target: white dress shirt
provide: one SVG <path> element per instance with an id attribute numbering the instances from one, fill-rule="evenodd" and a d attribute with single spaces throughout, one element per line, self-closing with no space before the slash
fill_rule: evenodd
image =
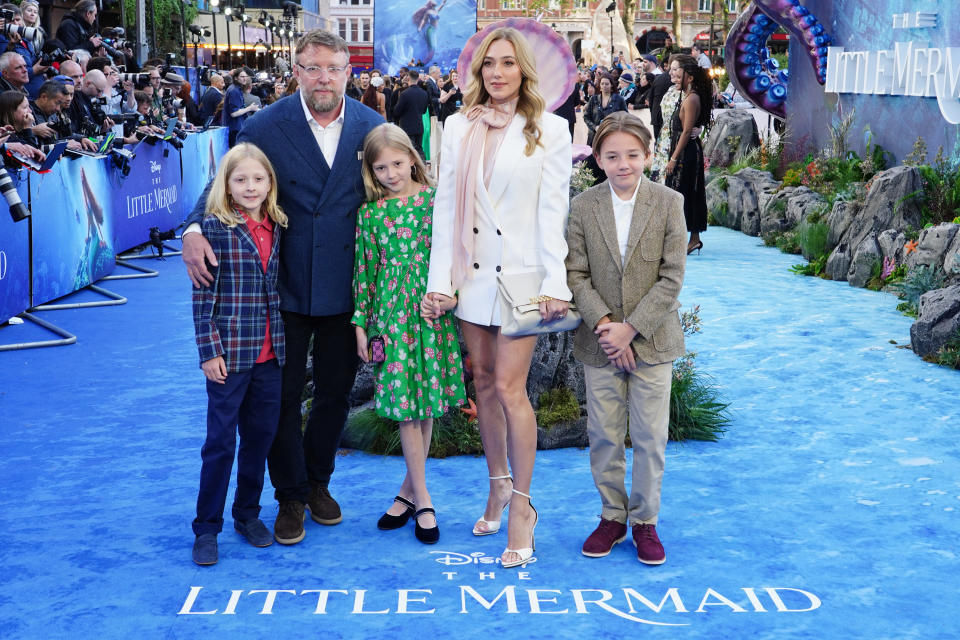
<path id="1" fill-rule="evenodd" d="M 610 187 L 618 244 L 621 257 L 621 265 L 625 260 L 629 235 L 636 199 L 640 184 L 641 177 L 637 184 L 631 197 L 627 200 L 621 200 L 614 190 L 612 183 Z"/>
<path id="2" fill-rule="evenodd" d="M 326 161 L 327 165 L 332 168 L 343 127 L 345 108 L 345 98 L 341 98 L 341 107 L 337 118 L 325 127 L 320 125 L 313 116 L 301 91 L 299 93 L 306 120 Z"/>

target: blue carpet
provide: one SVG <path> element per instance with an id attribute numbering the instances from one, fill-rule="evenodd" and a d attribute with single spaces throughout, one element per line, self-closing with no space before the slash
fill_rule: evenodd
<path id="1" fill-rule="evenodd" d="M 584 558 L 578 551 L 600 512 L 585 450 L 539 452 L 532 491 L 541 519 L 537 532 L 537 562 L 518 572 L 491 564 L 505 545 L 505 534 L 477 539 L 469 531 L 485 502 L 485 463 L 476 457 L 429 460 L 428 478 L 443 534 L 435 548 L 417 543 L 410 528 L 378 532 L 374 522 L 395 493 L 403 471 L 403 460 L 343 451 L 331 488 L 345 510 L 344 524 L 326 528 L 308 521 L 303 544 L 253 549 L 234 532 L 229 519 L 220 540 L 220 564 L 200 569 L 190 561 L 192 519 L 204 428 L 205 393 L 193 343 L 187 280 L 179 257 L 156 263 L 160 278 L 103 283 L 130 300 L 126 306 L 38 313 L 79 336 L 74 346 L 0 353 L 0 488 L 0 638 L 50 638 L 347 637 L 581 638 L 599 634 L 678 638 L 957 638 L 960 459 L 957 435 L 959 374 L 923 362 L 899 345 L 908 343 L 910 320 L 895 312 L 895 297 L 789 273 L 799 258 L 758 246 L 757 239 L 714 227 L 704 237 L 704 255 L 690 257 L 682 303 L 701 305 L 704 333 L 687 340 L 702 370 L 711 373 L 734 406 L 734 423 L 720 443 L 669 444 L 659 529 L 668 559 L 661 567 L 641 566 L 628 542 L 603 559 Z M 27 323 L 0 329 L 3 344 L 48 336 Z M 264 520 L 271 524 L 276 511 L 269 484 L 262 501 Z"/>

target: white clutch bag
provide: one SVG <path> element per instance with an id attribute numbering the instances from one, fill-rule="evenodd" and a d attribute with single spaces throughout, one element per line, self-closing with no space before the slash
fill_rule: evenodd
<path id="1" fill-rule="evenodd" d="M 523 336 L 574 330 L 581 322 L 581 317 L 572 302 L 565 317 L 545 324 L 539 312 L 539 305 L 542 299 L 539 293 L 544 277 L 542 271 L 534 271 L 499 275 L 498 280 L 499 299 L 501 306 L 501 333 L 508 336 Z"/>

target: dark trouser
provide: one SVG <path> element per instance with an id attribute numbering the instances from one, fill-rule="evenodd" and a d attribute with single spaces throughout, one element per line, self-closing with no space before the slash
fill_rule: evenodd
<path id="1" fill-rule="evenodd" d="M 230 130 L 228 134 L 228 145 L 230 149 L 235 146 L 238 135 L 240 132 L 240 130 Z"/>
<path id="2" fill-rule="evenodd" d="M 223 523 L 223 514 L 235 452 L 237 456 L 237 484 L 232 511 L 234 520 L 245 521 L 258 517 L 260 510 L 260 500 L 264 479 L 264 464 L 276 432 L 280 410 L 281 390 L 281 369 L 273 358 L 244 372 L 229 373 L 223 385 L 207 381 L 208 404 L 206 440 L 201 450 L 202 463 L 197 504 L 197 516 L 192 525 L 195 535 L 221 532 Z M 239 451 L 237 452 L 236 440 L 238 429 L 240 437 Z"/>
<path id="3" fill-rule="evenodd" d="M 422 147 L 423 134 L 421 133 L 419 134 L 408 134 L 408 138 L 409 137 L 414 147 L 420 155 L 423 161 L 427 161 L 426 155 Z"/>
<path id="4" fill-rule="evenodd" d="M 349 395 L 354 382 L 358 363 L 355 332 L 348 313 L 332 316 L 307 316 L 291 312 L 282 312 L 286 339 L 286 361 L 283 370 L 281 412 L 278 429 L 268 459 L 270 476 L 277 501 L 297 500 L 306 503 L 311 485 L 327 486 L 334 469 L 336 456 L 349 407 Z M 311 337 L 312 343 L 314 393 L 311 410 L 305 431 L 301 431 L 301 398 L 305 382 L 307 356 Z"/>

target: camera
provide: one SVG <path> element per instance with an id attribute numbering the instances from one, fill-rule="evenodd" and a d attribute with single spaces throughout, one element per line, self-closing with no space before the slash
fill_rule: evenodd
<path id="1" fill-rule="evenodd" d="M 39 59 L 39 63 L 44 66 L 51 66 L 55 63 L 61 63 L 71 59 L 70 54 L 61 48 L 57 47 L 48 52 L 43 52 Z"/>
<path id="2" fill-rule="evenodd" d="M 129 175 L 130 171 L 130 162 L 134 159 L 136 155 L 133 151 L 120 148 L 112 147 L 109 153 L 114 166 L 120 171 L 121 175 L 125 177 Z M 151 229 L 151 243 L 153 239 L 153 229 Z M 156 228 L 158 232 L 158 241 L 159 239 L 159 230 Z"/>
<path id="3" fill-rule="evenodd" d="M 146 73 L 120 73 L 119 76 L 121 82 L 132 82 L 139 85 L 145 85 L 149 83 L 151 77 Z"/>
<path id="4" fill-rule="evenodd" d="M 54 129 L 57 135 L 57 139 L 67 138 L 72 135 L 71 119 L 64 112 L 56 112 L 47 120 L 47 124 Z"/>
<path id="5" fill-rule="evenodd" d="M 3 18 L 6 22 L 3 28 L 3 32 L 6 37 L 10 38 L 15 34 L 19 35 L 23 40 L 30 41 L 36 41 L 42 37 L 40 30 L 34 27 L 28 27 L 10 23 L 12 16 L 9 18 Z"/>
<path id="6" fill-rule="evenodd" d="M 0 10 L 0 17 L 4 22 L 8 22 L 12 21 L 15 17 L 14 11 L 8 9 Z"/>
<path id="7" fill-rule="evenodd" d="M 149 232 L 150 244 L 156 248 L 158 252 L 158 256 L 162 258 L 164 248 L 163 241 L 176 239 L 176 229 L 171 229 L 162 233 L 158 227 L 151 227 Z"/>
<path id="8" fill-rule="evenodd" d="M 0 191 L 6 200 L 12 218 L 14 222 L 18 222 L 28 217 L 31 213 L 23 203 L 9 174 L 5 168 L 0 167 Z"/>

